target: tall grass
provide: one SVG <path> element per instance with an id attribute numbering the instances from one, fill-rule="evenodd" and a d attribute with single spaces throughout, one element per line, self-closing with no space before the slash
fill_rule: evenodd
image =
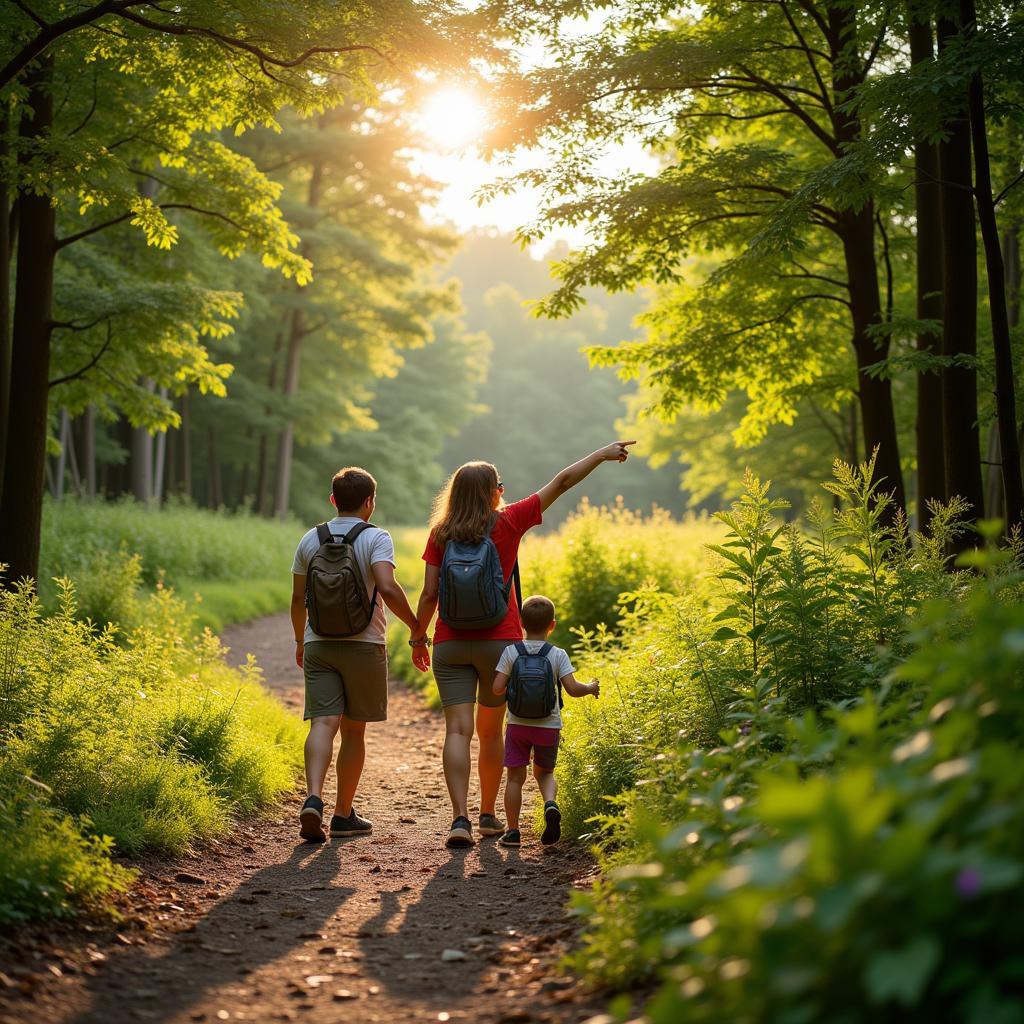
<path id="1" fill-rule="evenodd" d="M 112 626 L 99 631 L 78 619 L 73 586 L 59 582 L 56 611 L 44 617 L 39 601 L 27 590 L 0 593 L 0 793 L 0 862 L 0 920 L 68 913 L 126 884 L 125 873 L 109 861 L 109 853 L 181 853 L 230 829 L 233 815 L 264 807 L 292 785 L 301 759 L 301 723 L 263 690 L 254 665 L 238 671 L 226 666 L 218 641 L 209 633 L 196 639 L 185 605 L 164 587 L 141 599 L 143 625 L 126 631 Z"/>
<path id="2" fill-rule="evenodd" d="M 289 572 L 294 551 L 304 529 L 299 523 L 266 519 L 246 512 L 212 511 L 174 502 L 162 508 L 149 507 L 130 500 L 112 502 L 64 500 L 45 504 L 41 548 L 40 591 L 46 608 L 56 608 L 58 594 L 54 577 L 65 577 L 74 581 L 78 614 L 101 625 L 111 621 L 127 628 L 141 623 L 139 601 L 161 581 L 193 604 L 196 626 L 218 630 L 230 623 L 285 609 L 290 596 Z"/>

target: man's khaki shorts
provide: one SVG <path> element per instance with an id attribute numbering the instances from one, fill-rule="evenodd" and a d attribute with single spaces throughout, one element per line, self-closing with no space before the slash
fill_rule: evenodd
<path id="1" fill-rule="evenodd" d="M 371 722 L 387 720 L 387 699 L 388 665 L 385 645 L 361 641 L 333 641 L 312 641 L 305 644 L 303 652 L 303 668 L 305 683 L 305 719 L 328 716 L 342 715 L 354 721 Z"/>

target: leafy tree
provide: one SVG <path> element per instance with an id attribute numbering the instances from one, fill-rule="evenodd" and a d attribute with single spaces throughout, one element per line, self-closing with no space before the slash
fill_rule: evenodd
<path id="1" fill-rule="evenodd" d="M 140 229 L 149 245 L 169 249 L 180 237 L 174 210 L 200 218 L 217 249 L 231 258 L 248 249 L 298 283 L 309 278 L 309 262 L 294 249 L 298 241 L 275 206 L 279 190 L 244 157 L 226 146 L 215 133 L 273 123 L 274 113 L 287 102 L 303 113 L 323 112 L 353 93 L 372 94 L 380 65 L 405 60 L 436 67 L 457 59 L 439 29 L 447 13 L 442 6 L 366 3 L 353 9 L 325 2 L 268 4 L 248 2 L 226 6 L 189 2 L 168 9 L 111 0 L 69 14 L 57 1 L 5 8 L 0 83 L 6 86 L 2 176 L 6 203 L 12 204 L 17 241 L 9 376 L 0 385 L 16 379 L 0 434 L 0 450 L 7 448 L 0 522 L 0 560 L 10 565 L 8 580 L 36 573 L 54 316 L 54 271 L 70 247 L 124 223 Z M 83 328 L 90 320 L 69 315 L 64 321 Z M 20 444 L 5 445 L 14 429 Z M 114 312 L 105 317 L 114 335 Z M 103 344 L 93 336 L 93 352 Z"/>
<path id="2" fill-rule="evenodd" d="M 556 266 L 561 285 L 541 307 L 551 316 L 576 309 L 585 283 L 621 290 L 646 281 L 673 282 L 685 276 L 687 255 L 710 249 L 726 259 L 709 283 L 726 298 L 718 307 L 726 311 L 753 286 L 761 293 L 756 320 L 704 333 L 702 350 L 693 356 L 693 332 L 681 332 L 671 362 L 704 362 L 709 379 L 721 355 L 729 360 L 740 347 L 745 365 L 798 367 L 807 352 L 779 342 L 766 349 L 757 322 L 787 323 L 799 305 L 819 319 L 835 306 L 842 312 L 856 365 L 856 386 L 865 445 L 879 448 L 879 472 L 894 494 L 893 513 L 905 505 L 890 376 L 874 371 L 890 352 L 876 262 L 878 193 L 887 185 L 878 169 L 848 170 L 842 156 L 862 136 L 863 126 L 851 97 L 890 57 L 887 7 L 784 0 L 766 7 L 729 0 L 683 15 L 675 5 L 653 2 L 612 8 L 595 33 L 580 36 L 564 30 L 563 15 L 593 12 L 598 5 L 488 5 L 492 17 L 515 37 L 540 32 L 558 53 L 557 63 L 503 79 L 506 117 L 494 136 L 495 147 L 542 146 L 553 156 L 548 170 L 527 172 L 495 186 L 496 191 L 527 181 L 546 190 L 547 203 L 537 222 L 523 229 L 530 240 L 563 223 L 592 222 L 598 238 Z M 604 146 L 628 135 L 639 136 L 664 157 L 656 174 L 629 173 L 603 181 L 594 165 Z M 672 343 L 654 339 L 651 350 L 638 343 L 620 352 L 621 363 L 635 370 Z M 746 345 L 725 331 L 755 329 Z"/>

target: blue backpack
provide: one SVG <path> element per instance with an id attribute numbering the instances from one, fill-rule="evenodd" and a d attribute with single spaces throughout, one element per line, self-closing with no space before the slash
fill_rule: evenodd
<path id="1" fill-rule="evenodd" d="M 497 521 L 495 516 L 485 537 L 480 542 L 464 542 L 451 540 L 446 544 L 440 570 L 439 593 L 439 618 L 449 626 L 460 629 L 487 629 L 500 624 L 508 613 L 511 590 L 514 584 L 517 604 L 521 611 L 521 587 L 517 560 L 508 582 L 504 578 L 497 549 L 490 535 Z"/>
<path id="2" fill-rule="evenodd" d="M 553 646 L 546 641 L 537 653 L 531 653 L 522 641 L 515 643 L 517 655 L 510 672 L 506 694 L 507 706 L 510 713 L 523 719 L 545 719 L 562 705 L 560 681 L 555 678 L 555 673 L 548 655 Z"/>

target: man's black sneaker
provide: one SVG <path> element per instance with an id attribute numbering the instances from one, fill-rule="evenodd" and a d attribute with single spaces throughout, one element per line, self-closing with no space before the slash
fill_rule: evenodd
<path id="1" fill-rule="evenodd" d="M 473 845 L 473 840 L 471 824 L 468 818 L 463 816 L 459 816 L 453 821 L 449 835 L 446 841 L 447 847 L 468 847 Z"/>
<path id="2" fill-rule="evenodd" d="M 336 814 L 332 817 L 330 825 L 330 836 L 336 838 L 363 835 L 369 834 L 372 830 L 372 823 L 358 815 L 353 807 L 347 818 Z"/>
<path id="3" fill-rule="evenodd" d="M 546 845 L 553 845 L 559 841 L 561 834 L 561 813 L 555 801 L 547 801 L 544 810 L 545 828 L 541 837 L 541 844 Z"/>
<path id="4" fill-rule="evenodd" d="M 319 797 L 311 795 L 307 797 L 299 813 L 300 823 L 300 836 L 310 842 L 325 842 L 325 837 L 322 826 L 324 805 Z"/>
<path id="5" fill-rule="evenodd" d="M 505 831 L 505 825 L 492 814 L 485 814 L 481 813 L 479 819 L 479 830 L 481 835 L 486 836 L 502 835 Z"/>
<path id="6" fill-rule="evenodd" d="M 499 838 L 499 843 L 505 846 L 517 848 L 521 846 L 521 834 L 519 829 L 509 829 Z"/>

